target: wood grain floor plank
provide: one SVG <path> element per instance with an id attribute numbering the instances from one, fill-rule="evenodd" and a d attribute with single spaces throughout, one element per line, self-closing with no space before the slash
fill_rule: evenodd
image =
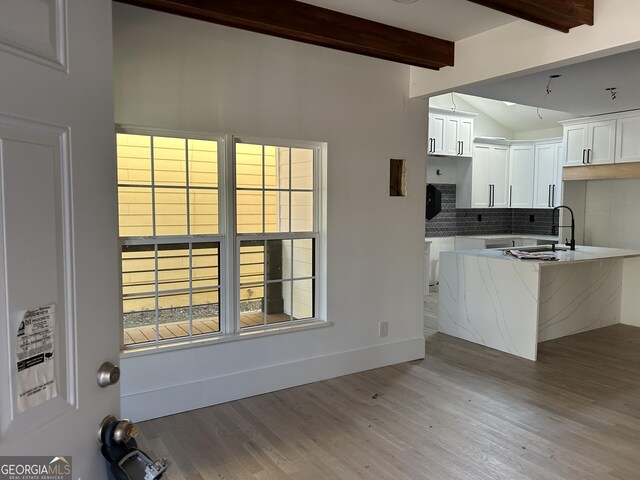
<path id="1" fill-rule="evenodd" d="M 640 328 L 619 325 L 539 344 L 539 361 L 532 362 L 441 334 L 428 336 L 426 359 L 355 374 L 142 423 L 141 447 L 158 456 L 168 455 L 175 462 L 163 479 L 195 479 L 314 480 L 318 479 L 421 480 L 640 480 Z"/>

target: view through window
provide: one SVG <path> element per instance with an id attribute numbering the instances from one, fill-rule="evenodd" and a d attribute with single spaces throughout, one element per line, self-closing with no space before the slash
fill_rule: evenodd
<path id="1" fill-rule="evenodd" d="M 117 134 L 119 233 L 121 246 L 123 346 L 127 347 L 232 333 L 308 320 L 315 317 L 319 230 L 318 225 L 317 174 L 318 146 L 273 144 L 248 140 L 234 140 L 230 161 L 226 159 L 223 139 L 151 134 L 127 131 Z M 221 201 L 226 191 L 230 192 L 227 202 Z"/>

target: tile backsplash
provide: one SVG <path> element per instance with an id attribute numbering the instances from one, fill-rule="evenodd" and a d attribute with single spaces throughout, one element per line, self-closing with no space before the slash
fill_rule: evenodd
<path id="1" fill-rule="evenodd" d="M 442 202 L 442 211 L 432 219 L 425 222 L 425 237 L 446 237 L 460 235 L 498 234 L 525 234 L 550 235 L 553 218 L 553 210 L 547 209 L 500 209 L 496 208 L 478 209 L 456 209 L 456 184 L 432 184 L 441 192 Z M 556 223 L 558 215 L 556 211 Z"/>

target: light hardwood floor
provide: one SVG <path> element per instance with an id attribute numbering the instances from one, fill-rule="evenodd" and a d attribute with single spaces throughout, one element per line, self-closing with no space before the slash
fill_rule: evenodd
<path id="1" fill-rule="evenodd" d="M 640 480 L 640 328 L 615 326 L 540 344 L 538 363 L 531 362 L 438 333 L 427 337 L 427 359 L 333 379 L 142 423 L 141 448 L 154 456 L 167 456 L 174 463 L 164 478 L 169 480 L 232 479 L 302 479 L 477 480 L 487 479 L 586 480 Z"/>

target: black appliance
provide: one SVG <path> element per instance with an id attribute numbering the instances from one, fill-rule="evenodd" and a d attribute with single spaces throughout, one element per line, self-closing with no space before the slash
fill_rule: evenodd
<path id="1" fill-rule="evenodd" d="M 426 190 L 426 219 L 430 220 L 436 216 L 441 210 L 441 193 L 433 184 L 428 184 Z"/>

